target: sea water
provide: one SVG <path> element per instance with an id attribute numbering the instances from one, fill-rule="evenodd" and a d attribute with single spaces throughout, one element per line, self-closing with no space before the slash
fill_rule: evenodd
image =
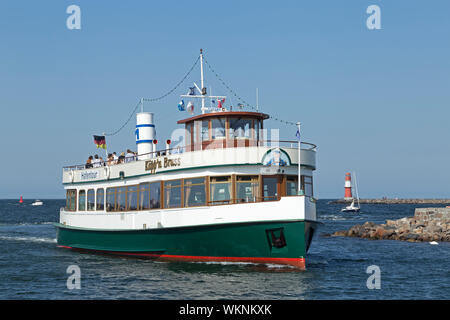
<path id="1" fill-rule="evenodd" d="M 55 228 L 52 223 L 58 221 L 59 208 L 65 205 L 65 200 L 43 200 L 44 206 L 31 206 L 32 200 L 26 200 L 20 205 L 17 200 L 0 200 L 0 299 L 210 299 L 415 299 L 448 299 L 450 295 L 450 244 L 413 243 L 390 240 L 372 240 L 342 237 L 331 237 L 326 235 L 368 221 L 378 223 L 413 215 L 415 207 L 428 205 L 374 205 L 362 204 L 361 213 L 340 213 L 341 205 L 331 204 L 329 200 L 319 200 L 317 204 L 318 218 L 321 224 L 312 242 L 306 261 L 307 270 L 300 272 L 293 268 L 276 265 L 261 265 L 249 263 L 225 263 L 163 262 L 76 252 L 56 247 Z M 74 265 L 79 271 L 79 288 L 68 286 Z M 371 285 L 375 280 L 379 287 Z M 374 268 L 378 270 L 377 274 L 373 273 Z"/>

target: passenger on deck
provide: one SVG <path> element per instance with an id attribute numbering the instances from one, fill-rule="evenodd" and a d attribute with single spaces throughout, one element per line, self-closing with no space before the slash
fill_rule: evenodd
<path id="1" fill-rule="evenodd" d="M 89 156 L 88 161 L 87 159 L 85 167 L 87 170 L 87 168 L 91 168 L 93 167 L 92 163 L 93 157 L 91 156 Z"/>
<path id="2" fill-rule="evenodd" d="M 100 160 L 98 155 L 96 154 L 94 157 L 93 163 L 93 167 L 96 168 L 100 167 L 101 165 Z"/>
<path id="3" fill-rule="evenodd" d="M 112 154 L 108 154 L 107 163 L 108 166 L 110 166 L 114 164 L 114 159 Z"/>
<path id="4" fill-rule="evenodd" d="M 122 152 L 119 157 L 118 159 L 118 163 L 124 163 L 125 158 L 125 154 L 126 153 Z"/>
<path id="5" fill-rule="evenodd" d="M 127 149 L 127 153 L 125 158 L 125 162 L 131 162 L 136 160 L 134 159 L 135 157 L 134 153 L 129 149 Z"/>
<path id="6" fill-rule="evenodd" d="M 118 164 L 119 159 L 117 155 L 116 156 L 116 152 L 113 152 L 112 156 L 113 158 L 113 164 Z"/>

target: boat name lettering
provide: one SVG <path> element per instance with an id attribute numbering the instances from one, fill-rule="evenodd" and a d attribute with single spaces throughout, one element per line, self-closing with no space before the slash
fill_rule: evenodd
<path id="1" fill-rule="evenodd" d="M 81 180 L 86 180 L 97 179 L 98 177 L 98 171 L 94 171 L 92 172 L 81 172 Z"/>
<path id="2" fill-rule="evenodd" d="M 165 156 L 163 160 L 159 159 L 151 160 L 146 161 L 145 166 L 145 170 L 147 171 L 151 171 L 151 173 L 155 173 L 157 168 L 166 168 L 180 166 L 181 164 L 181 159 L 179 158 L 173 159 L 166 157 Z"/>

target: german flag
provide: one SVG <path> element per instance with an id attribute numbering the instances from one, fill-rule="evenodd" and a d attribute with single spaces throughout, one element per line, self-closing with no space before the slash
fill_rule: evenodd
<path id="1" fill-rule="evenodd" d="M 97 146 L 97 148 L 102 148 L 106 150 L 106 143 L 105 136 L 98 136 L 94 135 L 94 142 Z"/>

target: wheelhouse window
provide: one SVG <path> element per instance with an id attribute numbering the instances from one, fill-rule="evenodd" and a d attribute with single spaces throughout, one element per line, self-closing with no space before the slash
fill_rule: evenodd
<path id="1" fill-rule="evenodd" d="M 252 120 L 248 119 L 234 118 L 230 118 L 229 123 L 229 138 L 233 139 L 236 138 L 250 138 L 250 131 L 252 124 Z"/>
<path id="2" fill-rule="evenodd" d="M 287 176 L 286 179 L 286 195 L 289 196 L 294 196 L 298 194 L 298 177 L 296 176 Z"/>
<path id="3" fill-rule="evenodd" d="M 164 206 L 166 208 L 174 208 L 181 207 L 182 203 L 182 190 L 181 180 L 170 180 L 172 181 L 168 181 L 164 182 L 165 199 Z"/>
<path id="4" fill-rule="evenodd" d="M 193 128 L 193 123 L 191 122 L 186 124 L 185 140 L 185 146 L 187 147 L 192 145 L 193 143 L 193 134 L 192 136 Z"/>
<path id="5" fill-rule="evenodd" d="M 68 189 L 66 192 L 66 210 L 69 211 L 76 211 L 76 207 L 77 193 L 76 189 Z"/>
<path id="6" fill-rule="evenodd" d="M 186 207 L 201 206 L 206 204 L 206 191 L 205 178 L 195 178 L 191 179 L 184 179 L 184 202 L 185 202 L 184 206 Z"/>
<path id="7" fill-rule="evenodd" d="M 128 187 L 117 187 L 116 192 L 116 196 L 115 211 L 125 211 L 126 209 L 126 188 Z"/>
<path id="8" fill-rule="evenodd" d="M 85 211 L 86 209 L 86 194 L 85 190 L 81 190 L 80 189 L 79 194 L 78 211 Z"/>
<path id="9" fill-rule="evenodd" d="M 127 189 L 127 202 L 126 200 L 127 207 L 126 211 L 136 211 L 138 208 L 138 186 L 128 186 Z"/>
<path id="10" fill-rule="evenodd" d="M 106 211 L 114 211 L 115 209 L 115 189 L 117 188 L 107 188 L 106 191 Z"/>
<path id="11" fill-rule="evenodd" d="M 204 120 L 202 121 L 201 134 L 201 139 L 202 141 L 206 141 L 210 140 L 209 135 L 209 120 Z"/>
<path id="12" fill-rule="evenodd" d="M 89 189 L 87 192 L 87 210 L 90 211 L 94 211 L 95 209 L 95 190 L 93 189 Z"/>
<path id="13" fill-rule="evenodd" d="M 224 118 L 214 118 L 211 120 L 212 134 L 212 139 L 216 139 L 225 138 L 225 125 L 226 119 Z"/>
<path id="14" fill-rule="evenodd" d="M 236 176 L 236 194 L 237 202 L 257 202 L 259 187 L 258 176 Z"/>
<path id="15" fill-rule="evenodd" d="M 99 188 L 98 190 L 97 188 L 96 203 L 96 210 L 99 211 L 103 211 L 104 209 L 104 190 L 103 188 Z"/>
<path id="16" fill-rule="evenodd" d="M 231 176 L 225 176 L 223 177 L 210 177 L 210 204 L 214 205 L 221 204 L 226 204 L 230 203 L 232 191 Z"/>
<path id="17" fill-rule="evenodd" d="M 254 121 L 254 140 L 255 138 L 258 142 L 260 139 L 261 123 L 262 122 L 258 119 Z"/>

